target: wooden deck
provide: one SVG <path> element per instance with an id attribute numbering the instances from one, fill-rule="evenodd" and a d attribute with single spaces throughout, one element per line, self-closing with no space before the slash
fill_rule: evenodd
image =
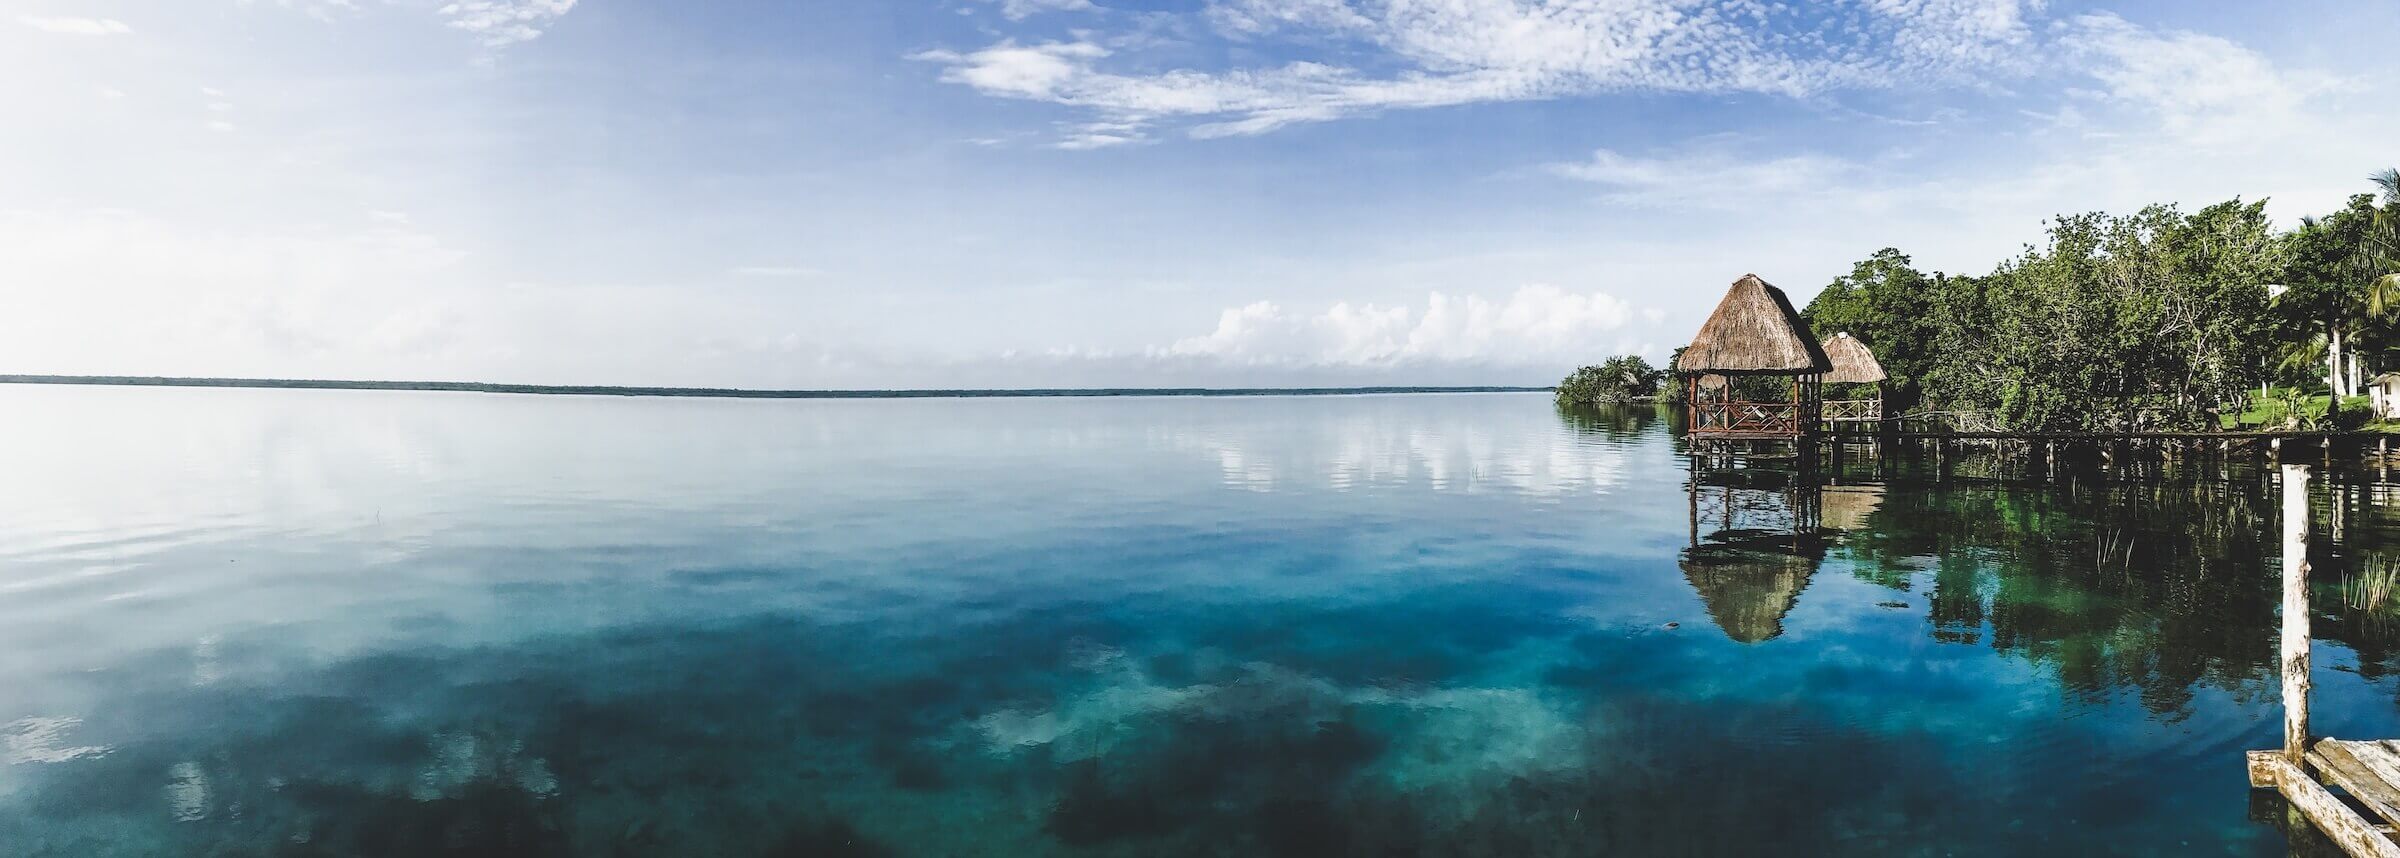
<path id="1" fill-rule="evenodd" d="M 2248 758 L 2252 787 L 2277 789 L 2295 808 L 2329 838 L 2351 855 L 2400 858 L 2400 840 L 2394 840 L 2400 825 L 2400 740 L 2341 740 L 2328 738 L 2317 741 L 2305 754 L 2303 765 L 2293 765 L 2281 751 L 2251 751 Z M 2336 795 L 2332 789 L 2340 789 L 2350 801 Z"/>
<path id="2" fill-rule="evenodd" d="M 2308 442 L 2381 440 L 2392 437 L 2389 433 L 2366 431 L 2305 431 L 2235 430 L 2213 431 L 1931 431 L 1890 430 L 1855 424 L 1829 425 L 1819 430 L 1822 434 L 1858 438 L 1877 438 L 1909 440 L 2100 441 L 2220 441 L 2249 443 L 2271 441 Z"/>
<path id="3" fill-rule="evenodd" d="M 2400 826 L 2400 743 L 2393 740 L 2346 741 L 2328 738 L 2317 742 L 2306 757 L 2310 768 L 2316 771 L 2325 783 L 2340 787 L 2388 826 Z"/>

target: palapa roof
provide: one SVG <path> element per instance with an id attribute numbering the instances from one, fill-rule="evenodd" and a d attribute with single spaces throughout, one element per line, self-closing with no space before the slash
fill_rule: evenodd
<path id="1" fill-rule="evenodd" d="M 1676 371 L 1741 375 L 1801 375 L 1831 371 L 1832 363 L 1784 292 L 1750 273 L 1735 282 L 1677 361 Z"/>
<path id="2" fill-rule="evenodd" d="M 1878 383 L 1889 377 L 1870 349 L 1861 341 L 1846 332 L 1841 332 L 1822 342 L 1822 349 L 1832 363 L 1832 370 L 1820 380 L 1829 383 Z"/>

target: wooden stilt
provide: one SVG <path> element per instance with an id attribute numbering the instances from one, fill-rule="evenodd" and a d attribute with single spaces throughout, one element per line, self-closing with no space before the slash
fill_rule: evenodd
<path id="1" fill-rule="evenodd" d="M 1698 534 L 1699 518 L 1698 496 L 1701 490 L 1700 480 L 1703 470 L 1701 454 L 1695 453 L 1690 458 L 1690 483 L 1687 493 L 1687 500 L 1689 516 L 1690 545 L 1695 546 L 1699 544 Z"/>
<path id="2" fill-rule="evenodd" d="M 2311 474 L 2307 465 L 2285 465 L 2282 469 L 2283 480 L 2282 617 L 2280 643 L 2284 725 L 2283 758 L 2295 768 L 2304 765 L 2309 733 L 2310 655 L 2311 620 L 2308 596 L 2309 503 L 2308 490 Z"/>

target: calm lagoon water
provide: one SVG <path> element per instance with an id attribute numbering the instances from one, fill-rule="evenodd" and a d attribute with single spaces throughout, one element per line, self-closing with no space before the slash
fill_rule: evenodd
<path id="1" fill-rule="evenodd" d="M 2273 491 L 2249 468 L 2052 481 L 2006 478 L 1970 460 L 1940 481 L 1924 461 L 1845 466 L 1821 505 L 1826 532 L 1796 555 L 1690 545 L 1744 535 L 1690 522 L 1689 476 L 1667 422 L 1647 410 L 1562 418 L 1541 394 L 1221 399 L 724 401 L 343 392 L 0 387 L 0 855 L 76 855 L 2284 854 L 2281 806 L 2246 789 L 2239 752 L 2275 744 Z M 2388 486 L 2335 480 L 2320 504 L 2345 516 L 2319 591 L 2319 731 L 2400 736 L 2400 621 L 2344 605 L 2343 574 L 2388 547 Z M 1778 492 L 1709 486 L 1704 512 L 1772 516 Z"/>

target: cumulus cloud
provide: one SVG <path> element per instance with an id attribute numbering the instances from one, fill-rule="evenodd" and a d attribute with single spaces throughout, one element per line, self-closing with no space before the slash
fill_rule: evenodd
<path id="1" fill-rule="evenodd" d="M 45 32 L 68 35 L 99 36 L 125 35 L 133 32 L 130 26 L 116 19 L 100 18 L 55 16 L 20 16 L 19 22 Z"/>
<path id="2" fill-rule="evenodd" d="M 1497 302 L 1475 295 L 1430 294 L 1423 308 L 1339 302 L 1319 313 L 1295 313 L 1267 300 L 1223 311 L 1214 330 L 1153 351 L 1153 356 L 1200 357 L 1237 365 L 1276 367 L 1387 366 L 1424 362 L 1531 364 L 1579 360 L 1609 349 L 1635 313 L 1627 303 L 1604 292 L 1577 293 L 1546 285 L 1528 285 Z"/>
<path id="3" fill-rule="evenodd" d="M 538 39 L 547 28 L 574 8 L 578 0 L 456 0 L 438 9 L 451 27 L 476 34 L 488 45 L 496 47 Z"/>
<path id="4" fill-rule="evenodd" d="M 2040 0 L 1858 0 L 1800 7 L 1741 0 L 1631 0 L 1617 4 L 1571 0 L 1460 0 L 1435 4 L 1389 0 L 1213 0 L 1202 14 L 1220 33 L 1237 40 L 1267 42 L 1333 57 L 1375 56 L 1379 62 L 1357 65 L 1327 59 L 1225 69 L 1117 70 L 1109 65 L 1118 50 L 1108 36 L 1086 32 L 1071 40 L 1027 45 L 1009 38 L 975 51 L 925 51 L 914 58 L 944 65 L 943 79 L 999 97 L 1050 102 L 1086 108 L 1113 122 L 1140 125 L 1179 119 L 1199 137 L 1259 134 L 1300 122 L 1318 122 L 1380 110 L 1542 99 L 1616 91 L 1773 94 L 1800 97 L 1834 90 L 1928 83 L 1974 84 L 1995 73 L 2014 74 L 2030 69 L 2028 13 L 2041 10 Z"/>

